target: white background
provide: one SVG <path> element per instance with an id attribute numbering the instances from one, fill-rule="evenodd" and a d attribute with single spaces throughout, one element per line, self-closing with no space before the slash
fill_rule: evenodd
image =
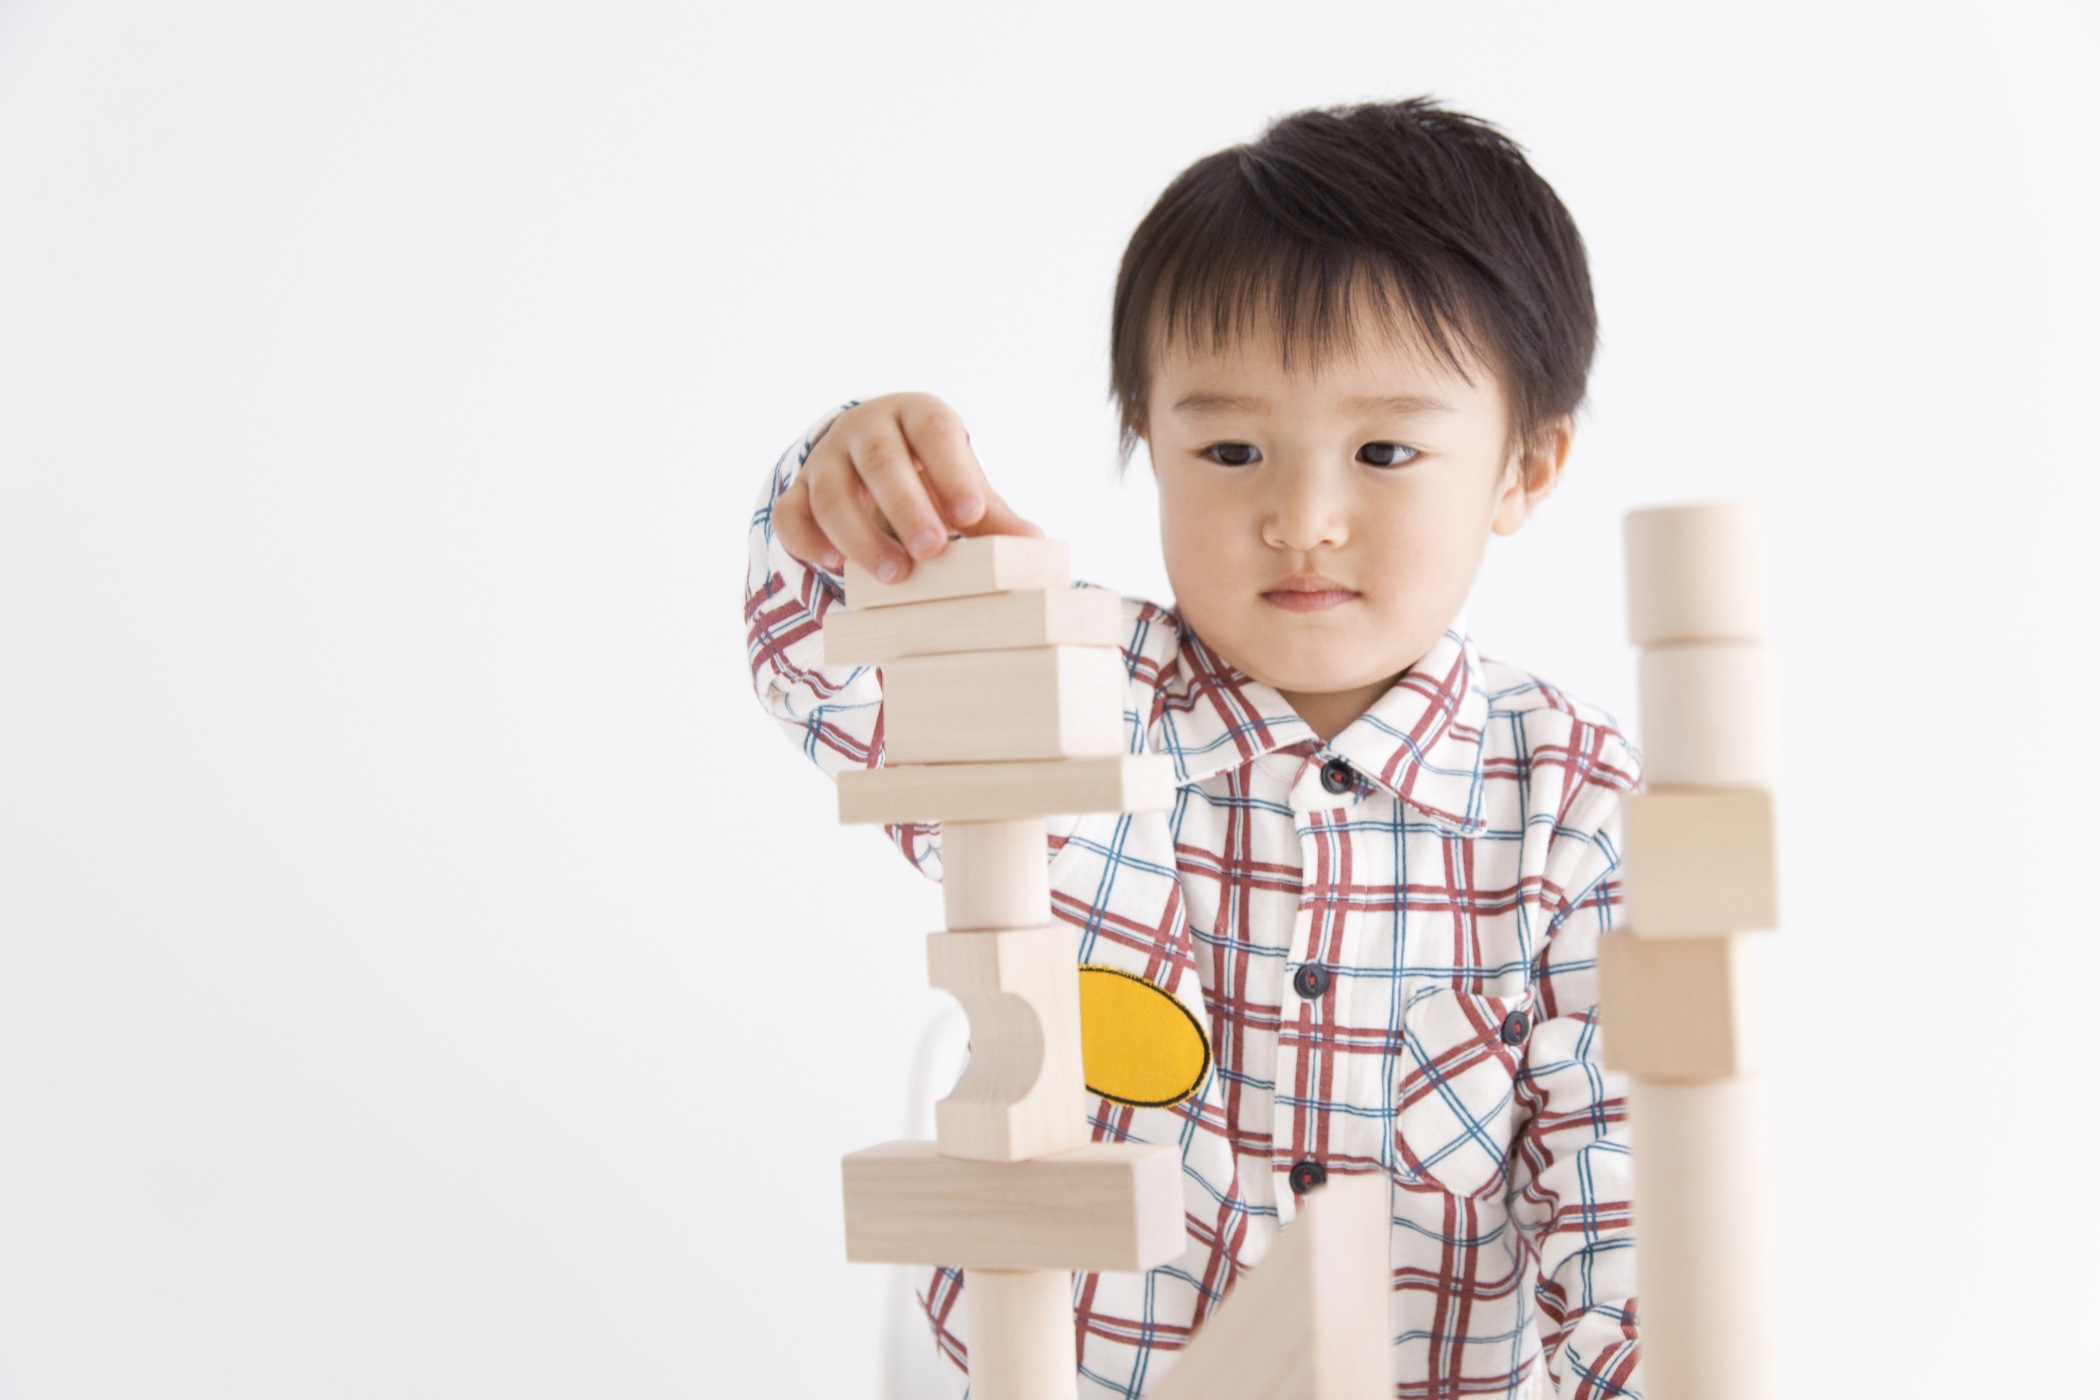
<path id="1" fill-rule="evenodd" d="M 1589 243 L 1605 341 L 1562 495 L 1489 557 L 1471 615 L 1482 646 L 1634 720 L 1617 521 L 1637 504 L 1747 496 L 1768 511 L 1782 696 L 1784 931 L 1766 947 L 1790 1396 L 2094 1396 L 2080 1338 L 2093 1312 L 2094 684 L 2100 27 L 2090 6 L 1140 5 L 977 6 L 286 5 L 0 7 L 0 1397 L 871 1395 L 883 1271 L 842 1263 L 836 1158 L 898 1132 L 907 1049 L 930 1013 L 918 946 L 939 900 L 875 832 L 835 824 L 829 785 L 761 715 L 742 656 L 744 530 L 771 462 L 829 404 L 909 388 L 947 398 L 1016 507 L 1074 545 L 1080 576 L 1165 600 L 1143 454 L 1118 484 L 1105 382 L 1109 295 L 1124 240 L 1172 174 L 1296 107 L 1428 92 L 1502 126 L 1566 200 Z"/>

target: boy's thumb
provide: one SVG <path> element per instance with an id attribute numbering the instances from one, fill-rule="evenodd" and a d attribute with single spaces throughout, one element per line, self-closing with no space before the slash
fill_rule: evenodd
<path id="1" fill-rule="evenodd" d="M 1045 533 L 1040 527 L 1018 515 L 1002 498 L 994 496 L 989 499 L 986 509 L 979 519 L 966 526 L 959 527 L 964 535 L 971 537 L 997 534 L 1042 537 Z"/>

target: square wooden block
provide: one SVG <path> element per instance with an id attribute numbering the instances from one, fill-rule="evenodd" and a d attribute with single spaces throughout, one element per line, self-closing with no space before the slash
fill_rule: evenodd
<path id="1" fill-rule="evenodd" d="M 1774 819 L 1770 794 L 1756 789 L 1657 789 L 1629 794 L 1625 803 L 1623 880 L 1627 925 L 1642 937 L 1719 934 L 1773 928 L 1777 922 Z"/>
<path id="2" fill-rule="evenodd" d="M 951 537 L 941 554 L 929 559 L 913 559 L 909 574 L 897 583 L 885 583 L 850 559 L 845 568 L 845 601 L 849 607 L 859 609 L 1004 591 L 1064 588 L 1070 584 L 1068 541 L 1024 536 L 988 535 L 975 537 Z"/>
<path id="3" fill-rule="evenodd" d="M 1066 645 L 1119 647 L 1122 640 L 1122 598 L 1105 588 L 1070 587 L 995 593 L 865 609 L 834 608 L 826 613 L 822 635 L 824 665 L 882 665 L 907 656 Z"/>
<path id="4" fill-rule="evenodd" d="M 1001 1269 L 1059 1269 L 1137 1272 L 1178 1258 L 1185 1247 L 1181 1154 L 1175 1144 L 1098 1143 L 1020 1163 L 996 1164 L 941 1157 L 933 1143 L 901 1141 L 861 1150 L 842 1160 L 848 1260 Z"/>
<path id="5" fill-rule="evenodd" d="M 1645 938 L 1625 932 L 1611 932 L 1599 938 L 1600 1020 L 1605 1067 L 1647 1079 L 1668 1082 L 1696 1082 L 1735 1077 L 1759 1068 L 1747 934 L 1708 938 Z"/>
<path id="6" fill-rule="evenodd" d="M 1117 754 L 1125 749 L 1124 721 L 1126 677 L 1120 650 L 1112 647 L 1057 646 L 902 658 L 882 667 L 885 761 L 901 764 L 1022 760 Z"/>

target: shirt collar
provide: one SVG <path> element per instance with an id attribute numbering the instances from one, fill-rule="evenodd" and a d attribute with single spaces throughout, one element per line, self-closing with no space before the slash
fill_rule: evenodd
<path id="1" fill-rule="evenodd" d="M 1160 719 L 1164 751 L 1174 759 L 1178 785 L 1188 785 L 1249 763 L 1266 754 L 1302 746 L 1305 754 L 1340 757 L 1365 779 L 1443 825 L 1467 834 L 1482 830 L 1481 743 L 1488 706 L 1462 616 L 1365 713 L 1324 744 L 1276 689 L 1239 671 L 1180 622 L 1180 648 Z"/>

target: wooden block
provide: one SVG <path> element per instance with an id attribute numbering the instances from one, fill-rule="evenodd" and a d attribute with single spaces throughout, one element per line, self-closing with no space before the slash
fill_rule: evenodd
<path id="1" fill-rule="evenodd" d="M 1605 1067 L 1656 1081 L 1695 1082 L 1740 1076 L 1759 1067 L 1753 975 L 1748 934 L 1705 938 L 1644 938 L 1617 931 L 1599 939 L 1600 1013 Z"/>
<path id="2" fill-rule="evenodd" d="M 1077 1379 L 1076 1327 L 1073 1314 L 1070 1276 L 1067 1272 L 970 1270 L 963 1282 L 968 1311 L 965 1323 L 969 1393 L 973 1400 L 1075 1400 Z"/>
<path id="3" fill-rule="evenodd" d="M 1299 1204 L 1296 1217 L 1254 1269 L 1242 1275 L 1184 1351 L 1154 1361 L 1167 1363 L 1164 1378 L 1144 1392 L 1157 1400 L 1390 1400 L 1396 1383 L 1387 1316 L 1391 1297 L 1389 1183 L 1382 1173 L 1332 1177 Z"/>
<path id="4" fill-rule="evenodd" d="M 1070 585 L 1068 541 L 1023 536 L 988 535 L 967 538 L 951 537 L 940 556 L 913 560 L 910 573 L 899 582 L 887 584 L 850 559 L 844 573 L 845 601 L 850 608 L 859 609 L 1005 591 L 1055 589 Z"/>
<path id="5" fill-rule="evenodd" d="M 1753 503 L 1725 503 L 1649 509 L 1630 512 L 1624 520 L 1629 624 L 1632 641 L 1638 646 L 1720 640 L 1757 641 L 1766 636 L 1765 557 L 1761 513 Z"/>
<path id="6" fill-rule="evenodd" d="M 1038 817 L 996 822 L 944 822 L 940 837 L 941 867 L 946 927 L 951 931 L 1021 928 L 1050 924 L 1052 917 L 1048 879 L 1048 844 L 1044 820 Z"/>
<path id="7" fill-rule="evenodd" d="M 1122 639 L 1122 599 L 1110 589 L 1073 587 L 976 595 L 870 609 L 832 608 L 826 615 L 821 636 L 824 665 L 882 665 L 907 656 L 1065 645 L 1120 647 Z"/>
<path id="8" fill-rule="evenodd" d="M 1077 929 L 1061 924 L 986 932 L 938 933 L 928 936 L 929 983 L 954 994 L 971 1021 L 971 1056 L 956 1089 L 935 1105 L 937 1137 L 943 1155 L 980 1161 L 1015 1162 L 1070 1150 L 1089 1141 L 1078 1007 Z"/>
<path id="9" fill-rule="evenodd" d="M 1166 755 L 1122 755 L 1044 761 L 897 766 L 843 770 L 837 774 L 839 821 L 848 824 L 1005 820 L 1024 817 L 1100 812 L 1169 810 L 1174 804 L 1177 791 L 1173 761 Z"/>
<path id="10" fill-rule="evenodd" d="M 1694 1085 L 1661 1084 L 1632 1079 L 1628 1088 L 1644 1393 L 1662 1400 L 1775 1400 L 1781 1394 L 1775 1364 L 1774 1214 L 1769 1167 L 1769 1130 L 1764 1079 L 1752 1076 Z"/>
<path id="11" fill-rule="evenodd" d="M 1622 874 L 1627 926 L 1644 938 L 1721 934 L 1774 928 L 1777 922 L 1774 822 L 1770 794 L 1752 789 L 1652 789 L 1626 797 Z"/>
<path id="12" fill-rule="evenodd" d="M 1644 777 L 1649 784 L 1673 786 L 1774 787 L 1778 763 L 1776 690 L 1769 650 L 1761 643 L 1721 642 L 1647 648 L 1641 652 L 1638 665 L 1641 744 Z"/>
<path id="13" fill-rule="evenodd" d="M 1006 761 L 1117 754 L 1125 748 L 1124 713 L 1127 678 L 1119 648 L 1057 646 L 902 658 L 882 667 L 885 761 L 899 764 Z"/>
<path id="14" fill-rule="evenodd" d="M 1181 1154 L 1175 1144 L 1090 1143 L 1062 1153 L 1008 1165 L 943 1157 L 933 1142 L 897 1141 L 851 1153 L 842 1161 L 848 1257 L 850 1261 L 948 1265 L 966 1268 L 1031 1269 L 1138 1272 L 1172 1261 L 1185 1250 Z"/>

